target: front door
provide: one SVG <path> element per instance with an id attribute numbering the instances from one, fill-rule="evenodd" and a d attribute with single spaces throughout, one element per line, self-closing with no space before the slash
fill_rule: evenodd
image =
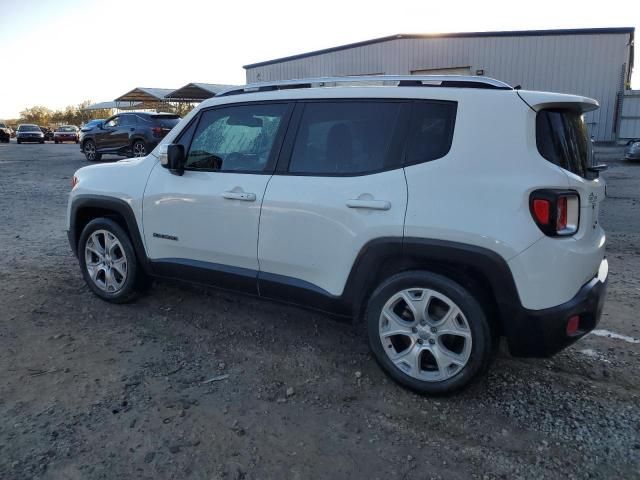
<path id="1" fill-rule="evenodd" d="M 105 121 L 101 129 L 97 130 L 95 137 L 96 139 L 96 148 L 99 150 L 110 149 L 114 148 L 116 141 L 116 137 L 120 127 L 121 118 L 118 114 Z"/>
<path id="2" fill-rule="evenodd" d="M 161 273 L 170 274 L 172 266 L 211 271 L 216 284 L 215 272 L 223 272 L 222 279 L 229 282 L 233 276 L 242 279 L 255 287 L 258 268 L 257 252 L 258 230 L 261 205 L 266 186 L 272 173 L 284 130 L 288 121 L 290 106 L 286 103 L 254 103 L 219 107 L 203 111 L 183 132 L 176 142 L 185 144 L 187 155 L 184 175 L 178 177 L 158 164 L 151 173 L 144 196 L 143 212 L 144 236 L 150 259 L 165 269 Z"/>

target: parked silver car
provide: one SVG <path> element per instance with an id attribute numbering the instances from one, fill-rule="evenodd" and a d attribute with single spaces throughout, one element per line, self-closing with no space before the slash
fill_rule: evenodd
<path id="1" fill-rule="evenodd" d="M 625 152 L 625 160 L 640 160 L 640 140 L 631 140 L 627 145 Z"/>

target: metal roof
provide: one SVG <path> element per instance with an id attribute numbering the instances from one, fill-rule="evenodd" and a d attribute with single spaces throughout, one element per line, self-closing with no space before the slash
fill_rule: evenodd
<path id="1" fill-rule="evenodd" d="M 631 34 L 632 39 L 635 31 L 635 27 L 618 27 L 614 28 L 595 28 L 573 29 L 537 30 L 511 31 L 477 32 L 444 33 L 438 34 L 397 34 L 349 44 L 314 51 L 250 64 L 243 66 L 244 69 L 248 69 L 282 62 L 300 59 L 323 54 L 401 39 L 429 39 L 452 38 L 487 37 L 513 37 L 536 36 L 581 35 L 608 34 Z"/>
<path id="2" fill-rule="evenodd" d="M 115 99 L 116 102 L 126 101 L 149 102 L 156 102 L 165 100 L 168 94 L 174 91 L 175 89 L 138 87 Z"/>
<path id="3" fill-rule="evenodd" d="M 122 110 L 139 108 L 138 107 L 143 104 L 140 102 L 126 102 L 109 101 L 105 102 L 101 102 L 90 105 L 82 109 L 89 111 L 89 110 L 112 109 L 120 109 Z"/>
<path id="4" fill-rule="evenodd" d="M 233 85 L 214 84 L 202 83 L 188 83 L 188 84 L 166 95 L 167 99 L 198 102 L 214 96 L 222 91 L 233 87 Z"/>

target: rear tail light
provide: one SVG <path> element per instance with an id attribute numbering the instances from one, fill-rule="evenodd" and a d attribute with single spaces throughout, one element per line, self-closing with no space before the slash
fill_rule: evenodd
<path id="1" fill-rule="evenodd" d="M 540 229 L 548 236 L 566 236 L 575 234 L 579 226 L 580 204 L 578 194 L 574 191 L 544 189 L 532 192 L 530 196 L 530 209 L 532 217 Z"/>

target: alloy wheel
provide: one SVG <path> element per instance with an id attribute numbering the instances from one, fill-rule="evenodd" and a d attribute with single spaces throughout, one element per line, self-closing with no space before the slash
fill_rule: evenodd
<path id="1" fill-rule="evenodd" d="M 124 285 L 127 278 L 127 260 L 124 248 L 116 236 L 112 233 L 106 230 L 95 230 L 87 240 L 85 244 L 85 262 L 87 270 L 92 281 L 99 289 L 108 293 L 117 293 Z"/>
<path id="2" fill-rule="evenodd" d="M 472 334 L 467 319 L 459 307 L 448 297 L 433 290 L 422 288 L 412 288 L 398 292 L 387 301 L 382 309 L 379 321 L 379 336 L 386 354 L 394 365 L 405 374 L 422 381 L 431 382 L 438 382 L 446 380 L 461 372 L 468 363 L 472 348 Z"/>
<path id="3" fill-rule="evenodd" d="M 85 154 L 88 160 L 93 160 L 95 159 L 96 151 L 95 145 L 94 143 L 90 141 L 85 143 L 84 148 Z"/>
<path id="4" fill-rule="evenodd" d="M 142 157 L 146 156 L 146 148 L 143 142 L 135 142 L 133 146 L 133 153 L 134 157 Z"/>

